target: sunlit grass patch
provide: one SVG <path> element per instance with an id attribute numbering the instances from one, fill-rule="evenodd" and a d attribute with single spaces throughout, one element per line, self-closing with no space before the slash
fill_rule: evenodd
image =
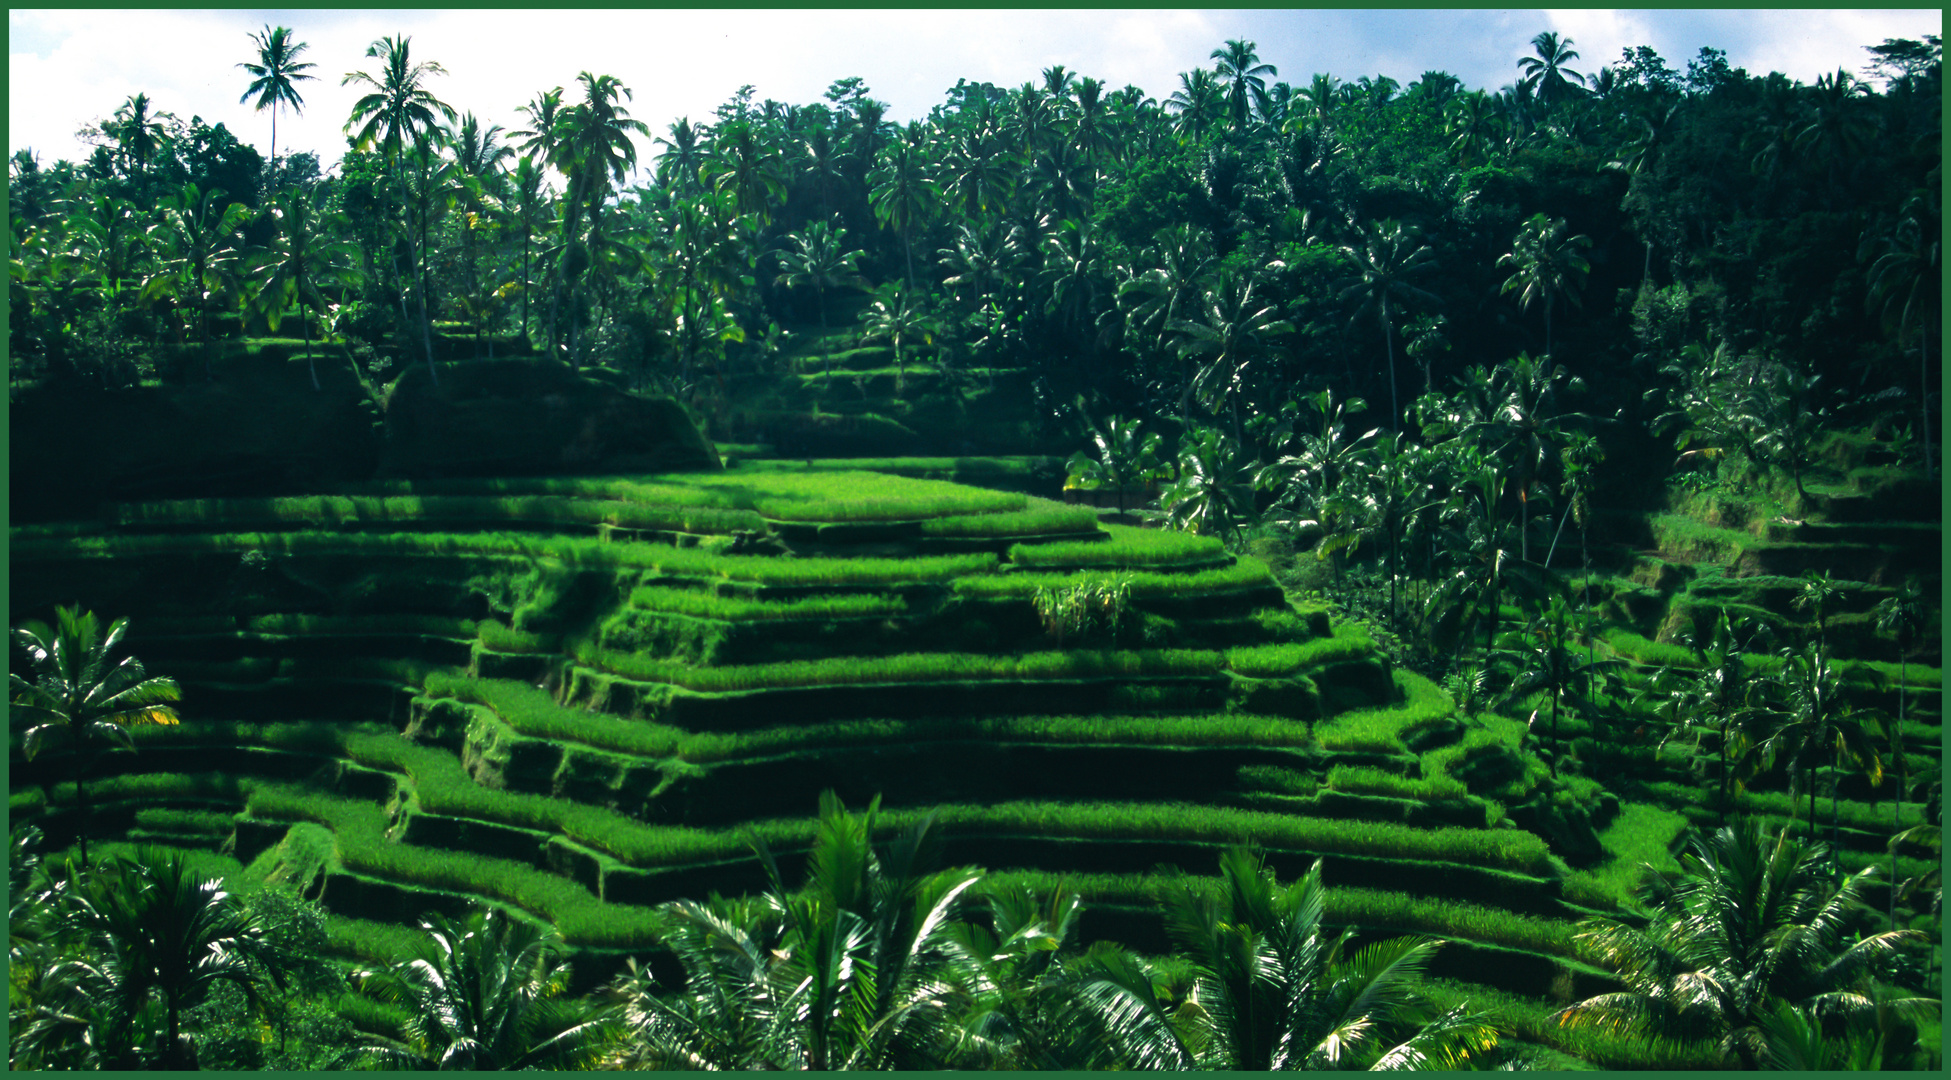
<path id="1" fill-rule="evenodd" d="M 1691 827 L 1685 815 L 1642 803 L 1624 803 L 1618 816 L 1598 835 L 1610 857 L 1597 868 L 1572 871 L 1564 880 L 1566 898 L 1586 906 L 1607 909 L 1617 907 L 1630 898 L 1649 873 L 1674 874 L 1680 869 L 1670 850 Z"/>
<path id="2" fill-rule="evenodd" d="M 646 585 L 634 588 L 629 595 L 629 605 L 638 608 L 705 619 L 746 622 L 888 617 L 904 614 L 907 610 L 907 602 L 898 595 L 855 593 L 808 597 L 789 600 L 768 600 L 724 595 L 700 590 Z"/>
<path id="3" fill-rule="evenodd" d="M 1250 556 L 1242 556 L 1231 566 L 1177 574 L 1136 571 L 1116 571 L 1116 575 L 1129 582 L 1131 596 L 1138 597 L 1172 595 L 1191 596 L 1273 585 L 1273 579 L 1265 563 Z M 996 599 L 1030 599 L 1040 589 L 1065 589 L 1105 582 L 1114 573 L 1102 570 L 1084 570 L 1066 574 L 1035 572 L 1023 572 L 966 577 L 955 581 L 953 585 L 959 594 L 973 598 Z"/>
<path id="4" fill-rule="evenodd" d="M 1407 700 L 1399 704 L 1341 713 L 1317 726 L 1317 733 L 1324 750 L 1389 753 L 1402 751 L 1404 737 L 1454 714 L 1455 704 L 1448 692 L 1426 678 L 1410 671 L 1398 670 L 1393 673 L 1394 681 Z"/>
<path id="5" fill-rule="evenodd" d="M 637 680 L 668 683 L 701 692 L 727 692 L 802 686 L 1023 679 L 1077 679 L 1146 676 L 1210 675 L 1220 671 L 1223 654 L 1210 650 L 1079 650 L 1034 652 L 1016 656 L 963 653 L 916 653 L 887 656 L 854 656 L 715 667 L 697 667 L 579 643 L 573 653 L 579 662 Z"/>
<path id="6" fill-rule="evenodd" d="M 1005 537 L 1095 533 L 1099 527 L 1097 515 L 1092 508 L 1071 506 L 1042 499 L 1031 499 L 1025 509 L 929 518 L 919 523 L 922 536 L 949 537 Z"/>
<path id="7" fill-rule="evenodd" d="M 1011 564 L 1028 568 L 1061 567 L 1155 568 L 1184 565 L 1197 565 L 1224 560 L 1227 554 L 1223 544 L 1216 538 L 1176 530 L 1150 529 L 1106 523 L 1101 527 L 1110 539 L 1096 542 L 1075 541 L 1013 545 L 1006 556 Z M 1086 509 L 1095 523 L 1095 511 Z"/>
<path id="8" fill-rule="evenodd" d="M 472 679 L 438 672 L 428 677 L 424 688 L 433 697 L 450 697 L 487 706 L 516 732 L 529 737 L 561 740 L 624 753 L 650 757 L 663 757 L 672 754 L 685 734 L 681 730 L 649 721 L 633 720 L 558 704 L 546 690 L 511 680 Z"/>

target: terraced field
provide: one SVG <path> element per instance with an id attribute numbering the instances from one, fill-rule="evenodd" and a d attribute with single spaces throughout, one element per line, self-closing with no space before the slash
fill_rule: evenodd
<path id="1" fill-rule="evenodd" d="M 1450 939 L 1435 974 L 1534 1011 L 1610 984 L 1580 957 L 1572 926 L 1586 912 L 1617 908 L 1650 867 L 1667 868 L 1688 827 L 1714 823 L 1699 794 L 1715 760 L 1712 742 L 1651 744 L 1568 716 L 1561 732 L 1585 767 L 1550 776 L 1525 722 L 1458 706 L 1436 683 L 1390 665 L 1362 626 L 1282 593 L 1265 565 L 1204 538 L 1099 523 L 1094 512 L 1010 492 L 879 473 L 777 463 L 765 468 L 671 477 L 391 482 L 304 498 L 165 502 L 107 507 L 100 521 L 13 529 L 14 608 L 29 613 L 68 601 L 133 618 L 128 649 L 184 685 L 183 724 L 138 731 L 139 753 L 103 756 L 90 780 L 91 835 L 190 846 L 301 881 L 333 911 L 335 943 L 348 956 L 385 959 L 400 941 L 387 927 L 482 900 L 554 925 L 581 954 L 586 984 L 655 949 L 653 904 L 763 886 L 749 836 L 790 852 L 811 842 L 818 793 L 833 788 L 852 806 L 881 797 L 890 831 L 939 806 L 951 837 L 945 859 L 1043 888 L 1065 879 L 1089 901 L 1084 934 L 1165 950 L 1152 896 L 1160 874 L 1210 874 L 1226 844 L 1253 840 L 1285 880 L 1324 858 L 1335 922 Z M 1670 640 L 1692 608 L 1743 605 L 1777 612 L 1784 579 L 1644 556 L 1628 576 L 1598 579 L 1610 649 L 1636 662 L 1633 683 L 1693 655 Z M 54 755 L 24 763 L 15 752 L 11 809 L 66 844 L 78 825 L 70 763 Z M 1847 796 L 1837 803 L 1847 861 L 1877 858 L 1885 836 L 1919 817 Z M 1923 758 L 1936 752 L 1937 668 L 1905 664 L 1908 744 Z M 1865 648 L 1846 664 L 1851 694 L 1894 697 L 1894 664 Z M 1749 813 L 1787 816 L 1786 796 L 1760 781 L 1743 799 Z M 1581 1043 L 1590 1062 L 1685 1065 L 1686 1047 L 1656 1061 Z M 1841 629 L 1885 587 L 1849 585 L 1833 625 Z M 1525 1037 L 1571 1049 L 1550 1027 L 1533 1024 Z"/>

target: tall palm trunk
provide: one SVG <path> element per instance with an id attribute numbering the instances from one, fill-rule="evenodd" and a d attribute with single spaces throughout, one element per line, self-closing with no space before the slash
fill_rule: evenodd
<path id="1" fill-rule="evenodd" d="M 1929 365 L 1928 361 L 1929 341 L 1929 327 L 1927 323 L 1922 329 L 1920 344 L 1920 425 L 1923 435 L 1924 457 L 1928 480 L 1935 482 L 1935 472 L 1932 456 L 1931 425 L 1929 420 L 1928 397 Z"/>
<path id="2" fill-rule="evenodd" d="M 78 827 L 78 837 L 81 863 L 84 868 L 89 866 L 87 843 L 90 812 L 85 790 L 86 752 L 86 739 L 78 736 L 74 753 L 74 763 Z"/>
<path id="3" fill-rule="evenodd" d="M 1398 431 L 1401 426 L 1401 417 L 1397 396 L 1396 375 L 1393 358 L 1392 329 L 1386 293 L 1382 298 L 1380 308 L 1387 360 L 1391 394 L 1391 423 Z"/>

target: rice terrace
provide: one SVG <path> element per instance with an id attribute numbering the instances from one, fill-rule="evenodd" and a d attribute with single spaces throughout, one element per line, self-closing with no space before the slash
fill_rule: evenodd
<path id="1" fill-rule="evenodd" d="M 14 1068 L 1941 1069 L 1940 40 L 1885 39 L 1815 84 L 1735 68 L 1714 48 L 1676 69 L 1644 46 L 1608 64 L 1552 30 L 1514 45 L 1510 87 L 1276 71 L 1250 40 L 1228 40 L 1157 98 L 1054 66 L 1018 88 L 961 80 L 925 118 L 897 125 L 859 77 L 803 103 L 735 96 L 710 115 L 651 130 L 622 79 L 596 72 L 536 93 L 507 131 L 441 99 L 443 68 L 404 35 L 338 57 L 271 25 L 237 45 L 236 91 L 268 113 L 265 149 L 138 94 L 100 123 L 87 161 L 10 160 L 10 1065 Z M 269 122 L 341 76 L 359 91 L 338 163 L 280 149 Z"/>

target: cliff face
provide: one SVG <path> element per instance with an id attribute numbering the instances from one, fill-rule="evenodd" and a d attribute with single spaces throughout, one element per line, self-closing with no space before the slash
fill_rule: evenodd
<path id="1" fill-rule="evenodd" d="M 10 408 L 10 511 L 15 522 L 87 516 L 103 501 L 294 494 L 376 477 L 629 473 L 713 470 L 721 467 L 715 451 L 673 401 L 637 397 L 566 371 L 517 360 L 446 365 L 435 388 L 422 365 L 411 367 L 396 383 L 383 411 L 344 366 L 320 364 L 321 390 L 314 390 L 304 364 L 242 357 L 219 367 L 213 381 L 109 391 L 53 384 L 24 391 Z"/>

